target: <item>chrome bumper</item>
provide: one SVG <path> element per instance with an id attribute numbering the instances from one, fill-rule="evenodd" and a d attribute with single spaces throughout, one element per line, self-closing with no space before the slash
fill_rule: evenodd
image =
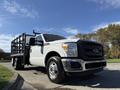
<path id="1" fill-rule="evenodd" d="M 102 68 L 104 68 L 106 65 L 98 67 L 90 68 L 86 68 L 86 64 L 94 64 L 99 63 L 97 64 L 104 62 L 102 63 L 106 63 L 106 60 L 92 61 L 85 61 L 81 59 L 62 59 L 62 61 L 63 67 L 65 72 L 83 72 L 97 69 Z M 78 63 L 82 66 L 79 68 L 73 68 L 71 67 L 71 63 L 75 63 L 74 62 Z"/>

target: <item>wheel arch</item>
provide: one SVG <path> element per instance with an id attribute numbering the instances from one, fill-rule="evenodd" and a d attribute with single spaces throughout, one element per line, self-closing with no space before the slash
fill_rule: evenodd
<path id="1" fill-rule="evenodd" d="M 49 58 L 53 56 L 57 56 L 61 57 L 59 53 L 55 51 L 52 51 L 48 53 L 47 54 L 45 58 L 45 67 L 47 64 L 47 62 Z"/>

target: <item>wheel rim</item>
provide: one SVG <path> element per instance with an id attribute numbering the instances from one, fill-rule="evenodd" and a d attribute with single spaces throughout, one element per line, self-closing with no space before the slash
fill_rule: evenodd
<path id="1" fill-rule="evenodd" d="M 49 73 L 50 79 L 54 80 L 55 79 L 57 78 L 58 72 L 58 68 L 56 63 L 52 61 L 51 63 L 50 61 L 49 68 Z"/>

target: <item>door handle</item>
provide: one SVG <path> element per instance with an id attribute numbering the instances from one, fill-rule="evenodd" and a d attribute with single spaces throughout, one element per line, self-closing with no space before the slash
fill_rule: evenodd
<path id="1" fill-rule="evenodd" d="M 30 49 L 30 54 L 32 51 L 32 49 Z"/>

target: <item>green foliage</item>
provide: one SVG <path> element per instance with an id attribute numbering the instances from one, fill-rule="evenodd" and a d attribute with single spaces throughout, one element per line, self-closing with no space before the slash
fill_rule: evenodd
<path id="1" fill-rule="evenodd" d="M 110 58 L 120 58 L 120 46 L 116 45 L 115 45 L 111 47 L 109 51 L 110 54 Z"/>
<path id="2" fill-rule="evenodd" d="M 100 43 L 104 46 L 105 53 L 107 58 L 120 58 L 120 25 L 119 24 L 115 25 L 116 24 L 111 24 L 109 25 L 107 26 L 109 27 L 99 29 L 99 30 L 96 31 L 98 32 L 87 34 L 77 34 L 76 37 L 80 37 L 78 38 L 86 40 L 92 40 L 90 39 L 95 40 Z"/>
<path id="3" fill-rule="evenodd" d="M 2 52 L 0 52 L 0 60 L 10 60 L 10 53 Z"/>

